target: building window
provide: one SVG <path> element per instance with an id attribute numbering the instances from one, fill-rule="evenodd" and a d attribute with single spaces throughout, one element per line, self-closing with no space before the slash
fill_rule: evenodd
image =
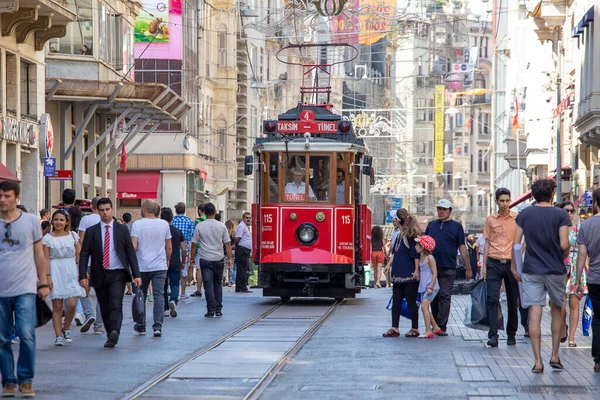
<path id="1" fill-rule="evenodd" d="M 19 84 L 16 79 L 17 75 L 17 59 L 16 55 L 8 52 L 6 52 L 6 72 L 5 70 L 6 78 L 6 112 L 8 116 L 17 117 L 17 103 L 19 96 Z"/>
<path id="2" fill-rule="evenodd" d="M 92 0 L 78 0 L 75 7 L 70 7 L 72 12 L 77 13 L 77 21 L 68 23 L 65 37 L 53 39 L 49 40 L 49 53 L 54 54 L 93 55 L 93 27 Z"/>
<path id="3" fill-rule="evenodd" d="M 218 66 L 223 67 L 228 67 L 228 57 L 227 34 L 227 28 L 221 24 L 218 29 L 217 37 L 218 49 Z"/>
<path id="4" fill-rule="evenodd" d="M 429 122 L 433 122 L 434 120 L 434 109 L 435 109 L 434 105 L 434 101 L 433 99 L 429 99 L 428 102 L 428 120 Z"/>
<path id="5" fill-rule="evenodd" d="M 195 208 L 196 206 L 195 202 L 196 196 L 197 191 L 204 191 L 204 180 L 200 179 L 200 175 L 196 172 L 189 172 L 186 176 L 187 182 L 186 207 L 191 208 Z"/>
<path id="6" fill-rule="evenodd" d="M 426 109 L 426 99 L 417 99 L 417 105 L 416 103 L 417 109 L 417 121 L 421 121 L 422 122 L 426 121 L 427 110 Z"/>
<path id="7" fill-rule="evenodd" d="M 478 172 L 489 172 L 488 165 L 488 155 L 487 155 L 485 150 L 479 150 L 478 153 Z"/>
<path id="8" fill-rule="evenodd" d="M 483 113 L 481 114 L 482 118 L 482 123 L 480 129 L 480 133 L 487 134 L 489 134 L 491 129 L 490 124 L 490 115 L 487 113 Z"/>
<path id="9" fill-rule="evenodd" d="M 37 76 L 36 78 L 37 68 L 36 64 L 25 61 L 21 58 L 20 67 L 20 81 L 20 93 L 21 115 L 22 118 L 37 120 L 36 96 Z"/>
<path id="10" fill-rule="evenodd" d="M 142 199 L 117 199 L 118 207 L 128 207 L 137 208 L 141 207 Z"/>
<path id="11" fill-rule="evenodd" d="M 99 45 L 99 56 L 120 71 L 126 72 L 131 69 L 131 64 L 127 68 L 125 64 L 130 64 L 134 61 L 133 50 L 133 27 L 126 23 L 123 19 L 122 15 L 115 12 L 102 4 L 100 8 Z"/>

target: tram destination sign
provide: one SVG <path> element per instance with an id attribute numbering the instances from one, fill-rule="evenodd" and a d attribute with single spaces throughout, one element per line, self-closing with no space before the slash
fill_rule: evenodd
<path id="1" fill-rule="evenodd" d="M 279 120 L 277 123 L 277 131 L 280 133 L 317 133 L 336 134 L 338 131 L 338 121 L 315 121 L 315 116 L 313 110 L 303 110 L 300 115 L 300 120 L 296 121 L 283 121 Z"/>

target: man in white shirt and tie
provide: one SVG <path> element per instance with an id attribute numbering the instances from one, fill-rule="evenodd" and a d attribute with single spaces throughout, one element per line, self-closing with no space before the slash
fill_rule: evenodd
<path id="1" fill-rule="evenodd" d="M 113 209 L 111 200 L 107 198 L 101 198 L 97 204 L 101 222 L 88 228 L 84 237 L 79 260 L 79 271 L 80 285 L 87 290 L 88 285 L 94 287 L 97 297 L 108 338 L 103 347 L 114 348 L 118 342 L 123 318 L 122 306 L 126 283 L 134 280 L 138 287 L 142 283 L 136 254 L 127 228 L 113 220 Z M 88 262 L 91 258 L 91 262 L 88 275 Z"/>
<path id="2" fill-rule="evenodd" d="M 305 182 L 303 180 L 305 176 L 305 171 L 302 169 L 295 169 L 292 171 L 293 175 L 293 181 L 286 184 L 285 189 L 285 196 L 286 200 L 291 201 L 304 201 L 305 198 L 306 188 Z M 309 185 L 309 199 L 315 201 L 316 197 L 312 188 Z"/>

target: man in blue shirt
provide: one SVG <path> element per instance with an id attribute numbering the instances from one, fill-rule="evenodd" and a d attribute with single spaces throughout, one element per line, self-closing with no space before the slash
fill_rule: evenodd
<path id="1" fill-rule="evenodd" d="M 465 244 L 465 236 L 463 227 L 460 223 L 451 219 L 452 207 L 452 203 L 446 199 L 441 199 L 438 203 L 437 207 L 438 219 L 430 222 L 426 229 L 425 234 L 431 236 L 435 240 L 436 244 L 433 254 L 437 265 L 438 273 L 438 280 L 440 288 L 438 294 L 432 304 L 432 311 L 435 318 L 442 331 L 438 336 L 447 336 L 446 330 L 451 307 L 451 298 L 454 281 L 456 273 L 456 255 L 459 250 L 466 269 L 466 278 L 470 280 L 472 276 L 469 257 Z"/>
<path id="2" fill-rule="evenodd" d="M 189 254 L 189 243 L 193 236 L 195 225 L 191 219 L 185 215 L 186 208 L 185 203 L 181 202 L 174 206 L 177 215 L 173 217 L 172 225 L 180 230 L 184 238 L 187 254 Z M 189 296 L 185 292 L 188 281 L 188 270 L 187 268 L 182 271 L 180 281 L 181 295 L 179 300 L 186 300 Z M 190 264 L 188 260 L 182 260 L 182 261 L 186 267 Z"/>

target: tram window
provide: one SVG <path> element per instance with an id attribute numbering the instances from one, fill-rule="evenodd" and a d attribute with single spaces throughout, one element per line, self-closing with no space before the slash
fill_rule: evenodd
<path id="1" fill-rule="evenodd" d="M 284 200 L 294 202 L 304 202 L 308 194 L 308 199 L 313 201 L 317 199 L 312 187 L 309 184 L 307 195 L 306 174 L 306 156 L 302 155 L 302 156 L 297 155 L 295 156 L 290 156 L 286 166 L 286 184 L 284 192 Z"/>
<path id="2" fill-rule="evenodd" d="M 278 155 L 279 154 L 275 153 L 268 154 L 269 159 L 268 164 L 268 198 L 267 202 L 272 204 L 278 202 L 278 185 L 279 181 L 278 162 Z"/>
<path id="3" fill-rule="evenodd" d="M 331 156 L 309 156 L 309 167 L 310 165 L 309 176 L 310 187 L 316 195 L 316 200 L 321 201 L 329 201 L 331 190 L 329 183 L 330 173 L 330 164 Z"/>

